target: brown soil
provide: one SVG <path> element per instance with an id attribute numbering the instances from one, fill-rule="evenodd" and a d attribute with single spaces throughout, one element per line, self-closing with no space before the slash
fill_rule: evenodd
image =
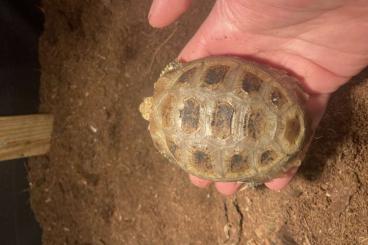
<path id="1" fill-rule="evenodd" d="M 292 183 L 282 192 L 272 192 L 263 187 L 242 190 L 233 198 L 223 198 L 212 188 L 201 190 L 191 185 L 185 173 L 162 158 L 153 146 L 146 128 L 147 124 L 141 117 L 137 109 L 142 98 L 152 93 L 153 83 L 162 68 L 176 56 L 208 13 L 213 2 L 196 1 L 191 11 L 176 24 L 164 30 L 155 30 L 149 27 L 146 21 L 150 1 L 109 0 L 91 1 L 54 0 L 46 1 L 44 6 L 46 17 L 45 32 L 40 42 L 40 57 L 42 68 L 42 104 L 41 111 L 54 113 L 56 120 L 52 148 L 48 156 L 33 159 L 30 164 L 31 200 L 37 217 L 43 228 L 43 244 L 91 244 L 95 245 L 136 244 L 355 244 L 368 244 L 368 130 L 368 72 L 363 73 L 335 94 L 316 134 L 304 165 Z"/>

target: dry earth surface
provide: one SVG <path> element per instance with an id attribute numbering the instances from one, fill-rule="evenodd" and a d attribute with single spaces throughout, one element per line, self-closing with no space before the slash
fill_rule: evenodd
<path id="1" fill-rule="evenodd" d="M 273 192 L 263 187 L 243 189 L 233 198 L 224 198 L 212 188 L 201 190 L 191 185 L 185 173 L 162 158 L 153 146 L 146 128 L 148 123 L 142 119 L 137 109 L 142 99 L 152 93 L 153 83 L 164 66 L 176 56 L 207 15 L 212 5 L 213 1 L 196 1 L 190 12 L 169 28 L 156 30 L 149 27 L 146 18 L 151 1 L 111 0 L 84 1 L 64 0 L 43 1 L 46 19 L 44 34 L 40 41 L 40 60 L 42 68 L 41 111 L 54 113 L 56 121 L 51 150 L 47 157 L 33 158 L 30 164 L 31 201 L 37 217 L 43 227 L 43 244 L 83 244 L 104 245 L 127 244 L 345 244 L 368 244 L 368 113 L 368 71 L 361 73 L 334 95 L 312 143 L 308 156 L 296 177 L 286 189 L 280 192 Z"/>

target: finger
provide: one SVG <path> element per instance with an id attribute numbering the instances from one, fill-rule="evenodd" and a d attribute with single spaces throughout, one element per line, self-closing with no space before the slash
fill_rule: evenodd
<path id="1" fill-rule="evenodd" d="M 328 94 L 322 94 L 320 95 L 311 95 L 311 96 L 307 103 L 307 107 L 308 113 L 313 120 L 312 123 L 312 128 L 314 131 L 317 127 L 326 109 L 327 105 L 330 95 Z"/>
<path id="2" fill-rule="evenodd" d="M 210 54 L 207 50 L 206 41 L 204 40 L 200 40 L 202 39 L 201 28 L 187 44 L 184 48 L 179 55 L 179 60 L 184 61 L 189 61 L 210 56 Z"/>
<path id="3" fill-rule="evenodd" d="M 214 10 L 219 1 L 217 1 L 214 7 L 211 11 L 209 15 L 206 19 L 202 24 L 195 34 L 186 45 L 179 55 L 179 60 L 185 61 L 189 61 L 213 55 L 217 55 L 222 53 L 223 49 L 214 49 L 213 53 L 210 52 L 210 49 L 213 50 L 210 46 L 211 42 L 212 43 L 209 37 L 213 36 L 212 33 L 223 33 L 221 26 L 222 19 L 218 18 Z"/>
<path id="4" fill-rule="evenodd" d="M 211 183 L 211 181 L 199 178 L 195 176 L 191 175 L 189 175 L 189 178 L 193 185 L 197 186 L 198 187 L 203 188 L 208 187 Z"/>
<path id="5" fill-rule="evenodd" d="M 182 14 L 188 9 L 192 1 L 190 0 L 153 0 L 153 2 L 150 9 L 148 17 L 150 25 L 154 27 L 161 28 L 166 26 L 172 23 L 173 22 Z"/>
<path id="6" fill-rule="evenodd" d="M 239 188 L 240 184 L 235 182 L 216 182 L 215 185 L 216 189 L 222 194 L 227 196 L 230 195 L 234 194 L 237 190 Z"/>
<path id="7" fill-rule="evenodd" d="M 294 73 L 302 78 L 300 82 L 304 89 L 308 92 L 312 94 L 329 94 L 334 92 L 350 78 L 347 77 L 339 76 L 333 73 L 319 65 L 306 59 L 303 57 L 292 54 L 288 54 L 287 52 L 278 52 L 280 53 L 268 54 L 260 55 L 261 58 L 265 58 L 276 64 L 291 70 Z"/>
<path id="8" fill-rule="evenodd" d="M 298 169 L 299 168 L 292 168 L 283 176 L 279 178 L 276 178 L 264 184 L 270 189 L 275 191 L 279 191 L 285 187 L 291 180 L 296 173 Z"/>

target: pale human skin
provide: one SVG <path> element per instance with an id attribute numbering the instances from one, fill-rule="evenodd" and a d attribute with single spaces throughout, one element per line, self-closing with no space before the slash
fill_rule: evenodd
<path id="1" fill-rule="evenodd" d="M 230 54 L 254 59 L 277 67 L 284 68 L 299 78 L 302 86 L 310 95 L 308 106 L 309 112 L 313 120 L 313 127 L 316 128 L 325 110 L 330 95 L 342 85 L 368 65 L 368 0 L 217 0 L 211 12 L 196 33 L 180 53 L 179 58 L 184 61 L 188 61 L 212 55 Z M 149 22 L 153 27 L 160 28 L 167 26 L 173 22 L 191 6 L 191 0 L 154 0 L 149 13 Z M 265 183 L 269 189 L 278 191 L 285 187 L 296 173 L 298 169 L 292 169 L 284 176 Z M 231 195 L 237 191 L 239 184 L 216 182 L 215 186 L 219 192 L 225 195 Z M 203 188 L 209 186 L 212 182 L 193 176 L 189 176 L 192 183 L 197 186 Z"/>

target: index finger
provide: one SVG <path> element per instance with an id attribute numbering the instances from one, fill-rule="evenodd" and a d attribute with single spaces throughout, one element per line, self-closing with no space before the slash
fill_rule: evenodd
<path id="1" fill-rule="evenodd" d="M 176 20 L 178 18 L 188 9 L 191 4 L 192 0 L 153 0 L 153 2 L 150 9 L 148 17 L 150 25 L 154 27 L 161 28 L 166 26 L 170 24 Z"/>

